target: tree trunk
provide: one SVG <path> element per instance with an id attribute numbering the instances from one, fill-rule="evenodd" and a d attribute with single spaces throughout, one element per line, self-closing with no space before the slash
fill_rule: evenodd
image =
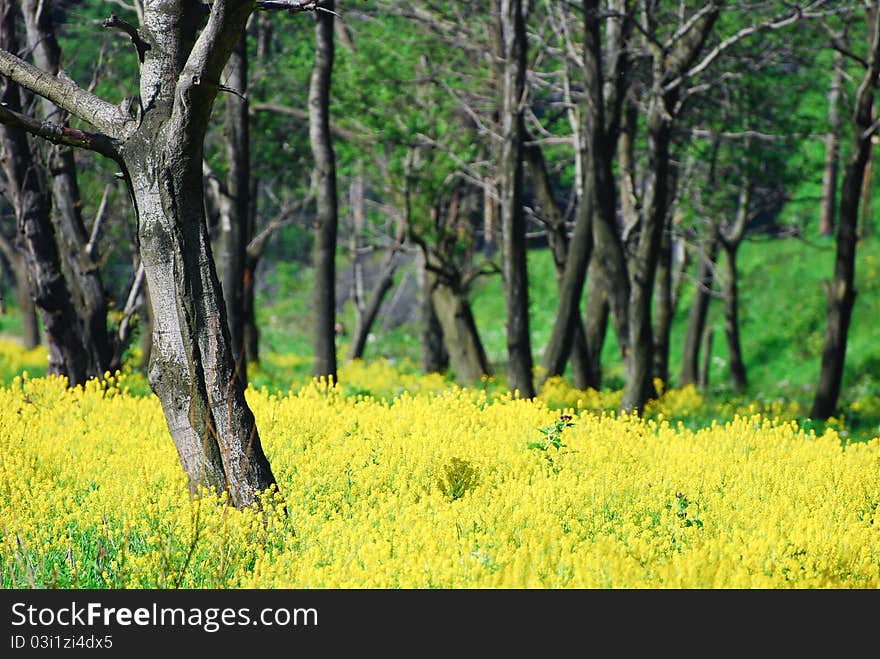
<path id="1" fill-rule="evenodd" d="M 712 293 L 718 248 L 718 241 L 714 236 L 705 242 L 703 252 L 697 266 L 696 285 L 689 315 L 682 353 L 681 369 L 679 375 L 677 386 L 681 387 L 698 382 L 699 355 Z"/>
<path id="2" fill-rule="evenodd" d="M 313 373 L 317 377 L 325 377 L 334 381 L 337 377 L 337 366 L 335 336 L 336 316 L 336 273 L 335 260 L 337 236 L 338 207 L 335 157 L 329 123 L 329 96 L 334 56 L 334 0 L 323 0 L 318 6 L 326 10 L 316 12 L 316 39 L 315 56 L 309 91 L 309 133 L 314 162 L 313 183 L 317 202 L 314 251 L 315 285 L 313 299 L 313 307 L 315 311 L 314 344 L 315 359 Z"/>
<path id="3" fill-rule="evenodd" d="M 83 344 L 76 311 L 72 302 L 73 298 L 64 277 L 54 229 L 50 217 L 50 196 L 46 188 L 45 173 L 34 159 L 27 134 L 21 127 L 6 124 L 0 127 L 0 139 L 4 156 L 2 160 L 10 203 L 14 209 L 29 281 L 29 288 L 41 317 L 50 354 L 49 373 L 66 376 L 71 386 L 83 384 L 90 375 L 88 352 Z M 6 0 L 0 0 L 0 48 L 13 52 L 17 50 L 14 5 Z M 3 108 L 11 112 L 21 112 L 21 96 L 19 86 L 7 79 L 0 98 Z"/>
<path id="4" fill-rule="evenodd" d="M 838 177 L 840 124 L 839 99 L 843 76 L 843 56 L 835 50 L 833 61 L 833 67 L 831 84 L 828 96 L 829 109 L 828 114 L 828 132 L 825 137 L 825 157 L 823 169 L 822 192 L 822 199 L 819 232 L 825 236 L 830 236 L 834 233 Z"/>
<path id="5" fill-rule="evenodd" d="M 703 354 L 697 385 L 700 389 L 704 390 L 708 388 L 709 384 L 714 329 L 712 325 L 708 325 L 705 329 L 703 339 Z"/>
<path id="6" fill-rule="evenodd" d="M 584 371 L 589 377 L 582 382 L 575 381 L 575 386 L 579 389 L 592 388 L 598 390 L 602 387 L 602 354 L 611 313 L 606 291 L 598 274 L 599 265 L 595 261 L 590 264 L 588 274 L 588 286 L 585 319 L 585 328 L 586 342 L 588 349 L 588 363 Z"/>
<path id="7" fill-rule="evenodd" d="M 239 377 L 246 387 L 247 381 L 247 354 L 244 348 L 245 318 L 245 289 L 246 248 L 248 240 L 250 211 L 250 145 L 248 104 L 245 99 L 248 89 L 248 67 L 246 38 L 243 34 L 236 45 L 224 71 L 225 84 L 231 91 L 226 94 L 225 134 L 226 140 L 226 158 L 228 169 L 225 188 L 226 202 L 222 204 L 215 258 L 221 283 L 230 332 L 231 347 Z"/>
<path id="8" fill-rule="evenodd" d="M 826 289 L 828 308 L 820 376 L 810 416 L 819 419 L 826 419 L 835 414 L 841 387 L 847 346 L 847 336 L 856 294 L 855 283 L 855 259 L 861 190 L 866 167 L 873 147 L 872 137 L 876 130 L 873 120 L 873 91 L 880 68 L 880 3 L 875 3 L 872 11 L 868 11 L 871 49 L 866 59 L 868 66 L 857 93 L 852 123 L 854 138 L 852 153 L 845 168 L 841 191 L 841 198 L 836 240 L 837 247 L 833 279 Z"/>
<path id="9" fill-rule="evenodd" d="M 49 171 L 52 177 L 53 224 L 58 242 L 62 269 L 69 289 L 73 295 L 72 301 L 77 315 L 81 341 L 87 353 L 87 372 L 89 377 L 102 377 L 110 367 L 114 348 L 108 335 L 107 320 L 107 300 L 98 264 L 86 249 L 90 239 L 81 215 L 82 204 L 77 179 L 75 156 L 72 147 L 56 145 L 50 148 L 48 156 Z M 61 68 L 61 51 L 56 38 L 51 11 L 52 3 L 44 0 L 23 0 L 21 7 L 27 33 L 28 46 L 32 52 L 36 66 L 55 75 Z M 43 115 L 46 120 L 56 119 L 60 111 L 51 101 L 43 99 Z"/>
<path id="10" fill-rule="evenodd" d="M 457 382 L 464 387 L 479 384 L 484 377 L 492 375 L 486 354 L 478 333 L 469 302 L 464 295 L 429 271 L 428 275 L 432 304 L 442 330 L 444 348 L 449 358 Z"/>
<path id="11" fill-rule="evenodd" d="M 560 303 L 553 329 L 543 355 L 544 379 L 564 373 L 566 361 L 570 355 L 575 380 L 584 381 L 588 379 L 583 370 L 588 363 L 587 345 L 580 313 L 580 301 L 590 253 L 592 249 L 591 223 L 582 218 L 584 212 L 592 213 L 592 206 L 590 202 L 579 204 L 574 239 L 569 241 L 566 225 L 554 195 L 541 148 L 536 143 L 525 147 L 524 154 L 531 176 L 532 182 L 548 233 L 548 238 L 554 261 L 557 281 L 560 288 Z M 571 254 L 577 260 L 586 259 L 583 264 L 574 263 L 567 279 L 565 274 Z M 576 280 L 580 273 L 580 282 Z"/>
<path id="12" fill-rule="evenodd" d="M 641 411 L 645 403 L 656 394 L 653 383 L 653 363 L 654 341 L 651 318 L 652 299 L 662 231 L 667 215 L 669 164 L 670 125 L 665 107 L 667 103 L 665 99 L 655 96 L 651 102 L 648 119 L 648 166 L 645 185 L 644 210 L 637 248 L 630 270 L 630 297 L 628 309 L 629 357 L 626 361 L 626 381 L 621 406 L 624 411 Z"/>
<path id="13" fill-rule="evenodd" d="M 724 266 L 724 275 L 722 281 L 722 288 L 724 300 L 725 330 L 727 340 L 730 376 L 733 389 L 738 392 L 742 392 L 747 388 L 748 382 L 741 346 L 739 328 L 738 274 L 736 261 L 739 242 L 729 243 L 725 241 L 724 246 L 725 253 Z"/>
<path id="14" fill-rule="evenodd" d="M 659 379 L 666 388 L 669 383 L 669 359 L 670 337 L 674 313 L 673 278 L 673 202 L 667 210 L 659 248 L 657 276 L 657 297 L 655 301 L 654 360 L 654 377 Z M 670 177 L 670 198 L 674 197 L 677 181 L 677 176 L 673 173 Z"/>
<path id="15" fill-rule="evenodd" d="M 259 504 L 259 493 L 276 484 L 240 381 L 236 374 L 225 308 L 208 235 L 202 175 L 204 139 L 225 64 L 243 32 L 254 5 L 246 0 L 216 0 L 203 27 L 203 7 L 195 3 L 145 3 L 142 26 L 138 31 L 111 15 L 104 25 L 124 29 L 136 45 L 140 67 L 140 96 L 135 117 L 121 106 L 104 101 L 65 78 L 48 76 L 5 50 L 0 50 L 0 73 L 85 120 L 99 131 L 95 133 L 37 122 L 5 105 L 0 106 L 0 122 L 22 127 L 43 138 L 96 151 L 120 164 L 136 208 L 140 254 L 148 287 L 153 324 L 149 382 L 161 402 L 169 430 L 188 478 L 192 496 L 205 487 L 228 492 L 230 500 L 238 508 Z M 37 235 L 37 226 L 25 217 L 24 233 L 43 249 L 55 243 L 47 235 Z"/>
<path id="16" fill-rule="evenodd" d="M 507 318 L 506 329 L 508 356 L 508 388 L 515 395 L 525 398 L 533 398 L 535 394 L 529 322 L 529 303 L 526 243 L 526 227 L 523 202 L 523 175 L 522 156 L 524 128 L 523 117 L 527 47 L 524 10 L 522 0 L 501 0 L 501 34 L 503 41 L 504 67 L 501 106 L 502 142 L 498 161 L 502 240 L 502 265 Z M 437 306 L 440 319 L 452 312 L 451 308 L 441 311 L 441 305 L 447 305 L 449 301 L 445 299 Z"/>
<path id="17" fill-rule="evenodd" d="M 443 331 L 433 304 L 431 293 L 435 279 L 434 273 L 429 273 L 425 267 L 424 255 L 420 253 L 417 267 L 420 295 L 419 299 L 421 323 L 421 348 L 422 368 L 425 373 L 441 373 L 446 371 L 449 365 L 449 355 L 444 346 Z"/>

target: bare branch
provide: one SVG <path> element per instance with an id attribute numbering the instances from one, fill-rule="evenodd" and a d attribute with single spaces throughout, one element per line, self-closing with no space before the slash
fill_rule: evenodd
<path id="1" fill-rule="evenodd" d="M 89 240 L 86 246 L 86 251 L 88 258 L 95 262 L 96 258 L 97 243 L 106 213 L 107 204 L 110 190 L 112 186 L 108 183 L 105 187 L 99 207 L 96 214 L 92 227 Z"/>
<path id="2" fill-rule="evenodd" d="M 115 28 L 120 30 L 127 34 L 137 50 L 138 58 L 139 62 L 143 64 L 145 52 L 151 48 L 150 44 L 144 41 L 140 36 L 136 28 L 126 21 L 119 18 L 115 13 L 111 13 L 110 17 L 106 19 L 102 22 L 103 27 L 111 28 Z"/>
<path id="3" fill-rule="evenodd" d="M 97 152 L 119 162 L 120 158 L 115 141 L 110 137 L 101 133 L 93 133 L 48 122 L 41 122 L 34 118 L 24 114 L 10 110 L 4 105 L 0 105 L 0 123 L 16 126 L 32 134 L 43 138 L 55 144 L 77 147 Z"/>
<path id="4" fill-rule="evenodd" d="M 22 87 L 48 100 L 69 113 L 91 124 L 110 137 L 121 139 L 125 137 L 126 129 L 131 123 L 129 117 L 123 114 L 119 107 L 105 101 L 83 89 L 65 75 L 52 75 L 36 67 L 5 50 L 0 49 L 0 75 L 5 76 Z"/>

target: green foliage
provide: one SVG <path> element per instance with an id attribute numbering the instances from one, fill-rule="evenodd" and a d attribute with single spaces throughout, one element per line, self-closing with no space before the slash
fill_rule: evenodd
<path id="1" fill-rule="evenodd" d="M 562 448 L 566 446 L 562 441 L 562 434 L 565 429 L 575 425 L 570 414 L 563 414 L 551 425 L 537 429 L 545 438 L 541 441 L 528 443 L 527 448 L 542 452 L 545 459 L 547 460 L 550 470 L 557 474 L 561 468 L 555 460 Z"/>
<path id="2" fill-rule="evenodd" d="M 436 478 L 436 483 L 440 491 L 452 502 L 462 498 L 466 493 L 473 490 L 478 483 L 479 469 L 469 461 L 453 456 L 442 468 L 442 473 Z"/>

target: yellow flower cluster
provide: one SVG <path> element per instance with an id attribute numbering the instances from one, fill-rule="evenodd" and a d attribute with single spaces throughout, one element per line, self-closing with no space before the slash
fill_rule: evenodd
<path id="1" fill-rule="evenodd" d="M 247 390 L 264 447 L 280 486 L 267 494 L 263 512 L 235 510 L 211 493 L 191 501 L 157 398 L 129 395 L 125 374 L 69 390 L 60 378 L 18 378 L 0 392 L 0 587 L 151 588 L 880 588 L 880 440 L 846 444 L 833 429 L 818 437 L 789 422 L 754 414 L 694 431 L 662 421 L 592 411 L 574 403 L 563 419 L 542 400 L 528 401 L 457 387 L 436 391 L 430 379 L 392 399 L 346 394 L 340 387 L 318 382 L 286 394 Z M 562 430 L 537 448 L 552 427 Z"/>
<path id="2" fill-rule="evenodd" d="M 0 339 L 0 377 L 5 381 L 10 380 L 14 375 L 22 372 L 45 373 L 48 365 L 48 352 L 45 346 L 39 345 L 30 350 L 26 350 L 16 342 Z"/>

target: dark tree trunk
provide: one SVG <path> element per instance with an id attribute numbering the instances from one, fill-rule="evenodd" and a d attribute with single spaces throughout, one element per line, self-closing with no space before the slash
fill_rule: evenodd
<path id="1" fill-rule="evenodd" d="M 725 253 L 724 266 L 724 274 L 722 288 L 724 302 L 725 330 L 727 341 L 730 376 L 733 389 L 738 392 L 744 391 L 747 387 L 748 383 L 745 365 L 742 354 L 739 327 L 739 311 L 738 274 L 736 261 L 739 242 L 729 243 L 725 241 L 724 246 Z"/>
<path id="2" fill-rule="evenodd" d="M 654 378 L 659 379 L 663 384 L 664 388 L 669 386 L 669 359 L 670 337 L 675 308 L 673 290 L 673 202 L 667 210 L 659 248 L 657 276 L 657 297 L 655 301 L 654 360 Z M 675 173 L 670 176 L 670 198 L 674 198 L 677 181 Z"/>
<path id="3" fill-rule="evenodd" d="M 250 145 L 248 103 L 245 99 L 248 89 L 248 66 L 246 37 L 242 35 L 231 55 L 224 72 L 225 85 L 232 91 L 226 93 L 225 135 L 228 172 L 224 193 L 226 198 L 222 204 L 217 237 L 215 241 L 217 248 L 216 259 L 230 331 L 231 346 L 238 374 L 243 384 L 247 385 L 247 354 L 244 348 L 245 318 L 245 288 L 246 248 L 248 240 L 250 212 Z"/>
<path id="4" fill-rule="evenodd" d="M 30 350 L 40 345 L 41 341 L 38 315 L 26 270 L 16 275 L 17 302 L 22 320 L 22 344 L 25 349 Z"/>
<path id="5" fill-rule="evenodd" d="M 582 383 L 575 381 L 575 386 L 580 389 L 593 388 L 597 390 L 602 387 L 602 354 L 611 313 L 607 295 L 597 271 L 599 267 L 596 263 L 591 263 L 588 273 L 588 287 L 585 320 L 586 341 L 588 348 L 589 361 L 585 372 L 590 377 Z"/>
<path id="6" fill-rule="evenodd" d="M 442 330 L 443 344 L 458 383 L 463 386 L 472 386 L 480 383 L 483 378 L 492 374 L 484 348 L 479 336 L 470 305 L 466 297 L 460 290 L 429 271 L 428 276 L 432 305 Z"/>
<path id="7" fill-rule="evenodd" d="M 703 339 L 703 352 L 697 385 L 699 388 L 704 390 L 708 388 L 710 377 L 710 372 L 712 353 L 712 349 L 714 329 L 710 324 L 705 329 Z"/>
<path id="8" fill-rule="evenodd" d="M 435 278 L 433 274 L 426 271 L 424 256 L 419 255 L 418 276 L 420 295 L 419 302 L 420 306 L 421 332 L 421 348 L 422 368 L 425 373 L 444 373 L 449 366 L 449 355 L 444 347 L 443 332 L 433 304 L 431 292 Z"/>
<path id="9" fill-rule="evenodd" d="M 574 379 L 583 382 L 588 379 L 583 370 L 588 364 L 587 345 L 579 310 L 584 277 L 587 269 L 584 262 L 578 291 L 576 277 L 580 265 L 575 265 L 566 283 L 565 271 L 571 254 L 577 259 L 588 258 L 592 247 L 591 224 L 582 220 L 577 223 L 573 239 L 569 241 L 566 224 L 554 196 L 542 150 L 536 143 L 525 146 L 524 153 L 537 199 L 543 215 L 542 219 L 547 227 L 549 244 L 553 255 L 557 281 L 560 287 L 560 306 L 554 327 L 543 355 L 544 379 L 564 373 L 566 361 L 570 355 Z M 582 212 L 591 212 L 592 204 L 578 207 L 579 218 Z M 568 321 L 560 317 L 561 313 L 568 315 Z M 577 226 L 583 227 L 578 233 Z"/>
<path id="10" fill-rule="evenodd" d="M 83 343 L 72 296 L 63 273 L 53 225 L 50 218 L 50 194 L 46 186 L 45 173 L 35 159 L 27 134 L 21 127 L 3 124 L 0 128 L 0 138 L 4 155 L 3 164 L 10 204 L 14 209 L 29 281 L 29 287 L 42 321 L 50 354 L 49 373 L 67 376 L 70 386 L 84 383 L 90 375 L 89 355 Z M 15 25 L 15 8 L 12 2 L 0 0 L 0 47 L 7 51 L 16 51 L 18 47 Z M 5 110 L 15 113 L 21 112 L 21 94 L 18 85 L 8 78 L 0 95 L 0 102 Z"/>
<path id="11" fill-rule="evenodd" d="M 315 313 L 314 342 L 315 359 L 313 372 L 315 376 L 337 380 L 337 364 L 335 338 L 336 316 L 336 269 L 335 265 L 338 213 L 336 166 L 329 121 L 329 96 L 334 56 L 334 0 L 324 0 L 318 5 L 328 11 L 318 11 L 316 15 L 316 48 L 309 92 L 309 132 L 314 162 L 313 183 L 317 201 L 314 252 L 315 282 L 313 305 Z"/>
<path id="12" fill-rule="evenodd" d="M 866 59 L 868 66 L 857 93 L 852 123 L 854 138 L 852 153 L 846 165 L 841 190 L 841 198 L 836 240 L 837 245 L 834 277 L 826 289 L 828 308 L 820 376 L 810 416 L 819 419 L 826 419 L 835 414 L 841 387 L 847 346 L 847 336 L 856 294 L 854 285 L 859 207 L 864 175 L 873 145 L 872 138 L 876 131 L 873 118 L 873 96 L 880 65 L 880 3 L 875 3 L 872 11 L 867 11 L 871 48 Z"/>
<path id="13" fill-rule="evenodd" d="M 503 138 L 498 161 L 502 240 L 502 264 L 507 315 L 506 331 L 508 354 L 508 387 L 511 392 L 523 398 L 533 398 L 535 394 L 529 320 L 528 274 L 526 252 L 526 227 L 523 200 L 524 185 L 522 159 L 524 129 L 523 116 L 527 47 L 524 8 L 521 0 L 501 0 L 501 33 L 503 42 L 504 66 L 501 106 L 501 130 Z M 436 305 L 441 321 L 452 312 L 445 299 Z"/>
<path id="14" fill-rule="evenodd" d="M 680 388 L 697 382 L 699 373 L 699 356 L 703 334 L 705 329 L 709 305 L 712 295 L 718 248 L 718 241 L 714 236 L 705 243 L 697 267 L 696 283 L 683 345 L 681 367 L 677 384 Z"/>

